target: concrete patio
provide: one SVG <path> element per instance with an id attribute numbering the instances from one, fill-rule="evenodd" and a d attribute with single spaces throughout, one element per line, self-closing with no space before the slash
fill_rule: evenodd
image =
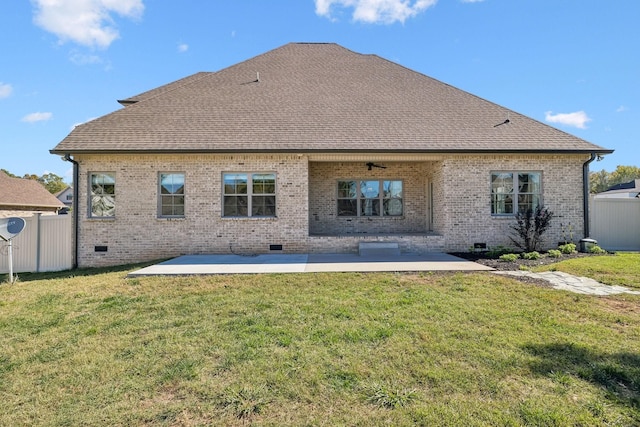
<path id="1" fill-rule="evenodd" d="M 421 255 L 413 254 L 386 255 L 374 254 L 367 255 L 347 254 L 267 254 L 250 256 L 236 255 L 185 255 L 129 273 L 127 277 L 208 275 L 231 274 L 300 273 L 336 272 L 387 272 L 442 271 L 488 271 L 502 275 L 530 277 L 547 281 L 555 289 L 590 295 L 605 296 L 625 293 L 638 295 L 640 292 L 619 286 L 608 286 L 584 277 L 577 277 L 561 272 L 497 271 L 489 267 L 448 254 L 435 252 Z"/>
<path id="2" fill-rule="evenodd" d="M 447 254 L 434 252 L 426 254 L 375 255 L 341 254 L 267 254 L 251 256 L 233 255 L 185 255 L 129 273 L 128 277 L 168 275 L 198 275 L 231 274 L 288 273 L 336 272 L 380 272 L 411 271 L 491 271 L 491 268 Z"/>

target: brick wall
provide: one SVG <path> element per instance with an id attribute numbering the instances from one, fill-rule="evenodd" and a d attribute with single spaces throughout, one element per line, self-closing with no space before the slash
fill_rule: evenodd
<path id="1" fill-rule="evenodd" d="M 426 212 L 427 200 L 426 178 L 433 166 L 432 162 L 398 163 L 384 163 L 385 168 L 373 168 L 369 171 L 364 162 L 324 163 L 309 164 L 309 225 L 311 234 L 328 235 L 357 234 L 406 233 L 424 233 L 428 231 Z M 372 179 L 403 180 L 403 215 L 398 217 L 343 217 L 337 215 L 337 180 L 370 180 Z"/>
<path id="2" fill-rule="evenodd" d="M 555 214 L 551 229 L 543 236 L 546 248 L 556 247 L 562 236 L 561 223 L 566 229 L 568 224 L 572 225 L 574 242 L 578 242 L 583 236 L 583 202 L 582 165 L 589 158 L 583 155 L 565 156 L 542 156 L 538 155 L 522 156 L 460 156 L 452 157 L 442 162 L 445 177 L 442 188 L 445 207 L 443 226 L 438 226 L 439 231 L 446 236 L 446 246 L 448 251 L 466 251 L 474 242 L 482 242 L 492 246 L 502 245 L 514 247 L 508 236 L 514 234 L 510 228 L 516 221 L 511 217 L 491 217 L 490 176 L 492 171 L 529 171 L 542 173 L 543 204 Z"/>
<path id="3" fill-rule="evenodd" d="M 492 217 L 490 203 L 490 172 L 495 171 L 538 171 L 542 173 L 544 204 L 557 214 L 546 237 L 548 247 L 554 247 L 562 237 L 561 224 L 572 226 L 574 242 L 582 238 L 582 163 L 588 159 L 585 155 L 563 156 L 450 156 L 441 161 L 382 162 L 387 168 L 368 171 L 362 162 L 309 162 L 305 155 L 199 155 L 78 155 L 80 177 L 79 188 L 79 267 L 112 265 L 171 257 L 183 254 L 232 253 L 249 254 L 270 252 L 269 244 L 282 245 L 284 253 L 319 252 L 354 252 L 359 239 L 397 241 L 404 252 L 447 251 L 466 251 L 474 242 L 512 246 L 508 237 L 513 218 Z M 404 216 L 399 218 L 341 218 L 336 216 L 337 179 L 385 178 L 404 180 Z M 223 172 L 276 172 L 277 218 L 221 218 L 222 197 L 221 178 Z M 87 202 L 88 177 L 89 172 L 116 172 L 116 219 L 89 219 Z M 184 219 L 158 219 L 157 214 L 158 172 L 185 172 L 186 212 Z M 95 246 L 107 246 L 107 252 L 95 252 Z M 433 222 L 429 222 L 429 208 L 433 201 Z"/>
<path id="4" fill-rule="evenodd" d="M 283 252 L 302 252 L 306 250 L 306 239 L 308 235 L 307 159 L 301 156 L 243 156 L 201 155 L 146 155 L 76 156 L 80 169 L 79 198 L 79 266 L 112 265 L 171 257 L 183 254 L 232 253 L 248 254 L 269 252 L 269 244 L 283 245 Z M 223 172 L 276 172 L 277 218 L 221 218 L 222 193 L 221 182 Z M 116 219 L 88 219 L 87 191 L 89 187 L 88 178 L 90 172 L 116 172 Z M 184 219 L 160 219 L 157 214 L 158 172 L 185 172 L 186 195 Z M 95 246 L 107 246 L 107 252 L 95 252 Z"/>

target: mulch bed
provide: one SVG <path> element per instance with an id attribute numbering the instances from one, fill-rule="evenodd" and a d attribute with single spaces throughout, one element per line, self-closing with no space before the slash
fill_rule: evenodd
<path id="1" fill-rule="evenodd" d="M 573 254 L 564 254 L 559 258 L 550 257 L 542 253 L 540 258 L 537 260 L 528 260 L 520 258 L 513 262 L 507 262 L 494 258 L 489 257 L 486 252 L 460 252 L 458 253 L 450 253 L 452 255 L 487 266 L 502 271 L 515 271 L 524 269 L 528 269 L 539 266 L 552 264 L 569 259 L 586 257 L 599 256 L 599 255 L 578 252 Z"/>
<path id="2" fill-rule="evenodd" d="M 489 257 L 486 252 L 461 252 L 450 254 L 452 255 L 490 267 L 500 271 L 517 271 L 525 269 L 530 269 L 539 266 L 552 264 L 569 259 L 596 256 L 603 256 L 593 254 L 576 252 L 572 254 L 564 254 L 559 258 L 554 258 L 544 254 L 537 260 L 528 260 L 520 258 L 513 262 L 507 262 L 494 258 Z M 547 287 L 551 286 L 549 282 L 545 280 L 526 276 L 512 276 L 512 278 L 527 284 Z"/>

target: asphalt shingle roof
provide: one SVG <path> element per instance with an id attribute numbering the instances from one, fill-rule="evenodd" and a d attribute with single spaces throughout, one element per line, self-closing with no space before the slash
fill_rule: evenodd
<path id="1" fill-rule="evenodd" d="M 636 179 L 629 182 L 622 183 L 612 186 L 605 191 L 605 193 L 613 193 L 611 192 L 624 193 L 632 192 L 635 190 L 640 191 L 640 179 Z"/>
<path id="2" fill-rule="evenodd" d="M 122 101 L 126 107 L 77 127 L 51 151 L 56 154 L 110 152 L 372 152 L 612 152 L 581 139 L 375 55 L 359 54 L 335 44 L 291 43 L 217 72 L 199 73 Z M 508 118 L 510 123 L 495 127 Z"/>
<path id="3" fill-rule="evenodd" d="M 39 182 L 29 179 L 17 178 L 11 177 L 0 170 L 0 206 L 28 207 L 43 208 L 62 208 L 66 206 L 61 202 L 43 186 Z"/>

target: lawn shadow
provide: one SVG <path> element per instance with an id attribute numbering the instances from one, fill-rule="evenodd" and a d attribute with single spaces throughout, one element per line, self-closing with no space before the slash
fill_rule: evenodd
<path id="1" fill-rule="evenodd" d="M 615 353 L 610 354 L 606 353 L 595 352 L 587 348 L 570 343 L 555 343 L 551 344 L 527 344 L 523 348 L 538 359 L 530 363 L 530 368 L 533 374 L 552 377 L 560 373 L 571 375 L 591 383 L 605 390 L 609 399 L 632 407 L 640 410 L 640 354 L 631 352 Z"/>
<path id="2" fill-rule="evenodd" d="M 119 272 L 128 272 L 132 270 L 139 269 L 165 261 L 167 259 L 161 259 L 142 263 L 128 264 L 115 266 L 94 268 L 82 268 L 52 272 L 30 273 L 23 272 L 15 274 L 20 282 L 27 282 L 39 280 L 60 279 L 79 277 L 85 277 L 108 273 Z M 5 275 L 8 279 L 8 274 Z"/>

